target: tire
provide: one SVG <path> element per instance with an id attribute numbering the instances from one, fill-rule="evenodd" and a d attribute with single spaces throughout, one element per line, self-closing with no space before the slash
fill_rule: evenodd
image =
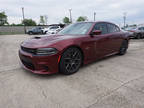
<path id="1" fill-rule="evenodd" d="M 142 39 L 144 39 L 144 34 L 142 34 Z"/>
<path id="2" fill-rule="evenodd" d="M 29 32 L 29 35 L 32 35 L 33 33 L 34 32 Z"/>
<path id="3" fill-rule="evenodd" d="M 141 39 L 142 35 L 141 34 L 137 34 L 136 38 L 139 39 Z"/>
<path id="4" fill-rule="evenodd" d="M 122 43 L 122 44 L 119 51 L 119 55 L 123 55 L 126 54 L 128 47 L 128 41 L 126 40 L 125 39 Z"/>
<path id="5" fill-rule="evenodd" d="M 83 59 L 81 51 L 77 48 L 73 47 L 70 48 L 68 48 L 62 55 L 59 65 L 60 73 L 67 75 L 69 75 L 73 74 L 77 72 L 81 66 L 82 62 L 82 57 Z"/>

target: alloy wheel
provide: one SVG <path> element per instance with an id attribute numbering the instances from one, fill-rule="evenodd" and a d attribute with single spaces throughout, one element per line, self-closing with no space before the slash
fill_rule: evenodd
<path id="1" fill-rule="evenodd" d="M 62 73 L 67 74 L 71 74 L 77 72 L 81 65 L 82 61 L 82 55 L 79 49 L 75 48 L 70 48 L 67 50 L 66 51 L 63 55 L 62 57 L 62 61 L 60 61 L 64 63 L 62 64 L 61 62 L 61 67 Z"/>

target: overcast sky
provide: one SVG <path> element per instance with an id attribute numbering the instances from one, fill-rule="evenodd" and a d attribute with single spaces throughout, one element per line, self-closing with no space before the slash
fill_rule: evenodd
<path id="1" fill-rule="evenodd" d="M 123 13 L 126 12 L 127 14 L 127 22 L 128 24 L 139 23 L 144 23 L 144 0 L 97 0 L 0 0 L 0 12 L 3 11 L 8 15 L 8 19 L 9 23 L 20 23 L 22 19 L 22 16 L 21 7 L 24 7 L 25 9 L 25 18 L 31 18 L 37 22 L 38 24 L 39 22 L 39 16 L 42 15 L 47 15 L 48 17 L 48 24 L 56 23 L 60 23 L 65 16 L 68 16 L 69 18 L 69 9 L 72 9 L 72 17 L 74 21 L 80 16 L 87 16 L 89 21 L 93 21 L 93 13 L 95 12 L 97 13 L 96 18 L 96 20 L 105 21 L 110 21 L 122 25 L 123 19 Z"/>

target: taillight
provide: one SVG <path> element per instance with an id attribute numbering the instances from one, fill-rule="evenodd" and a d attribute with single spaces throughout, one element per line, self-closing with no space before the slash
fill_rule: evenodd
<path id="1" fill-rule="evenodd" d="M 130 32 L 136 32 L 134 30 L 130 30 Z"/>

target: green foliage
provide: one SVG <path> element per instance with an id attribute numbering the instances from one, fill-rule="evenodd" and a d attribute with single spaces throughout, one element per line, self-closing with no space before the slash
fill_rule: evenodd
<path id="1" fill-rule="evenodd" d="M 26 26 L 36 26 L 36 22 L 34 20 L 30 19 L 25 19 L 22 21 L 22 25 L 23 24 Z"/>
<path id="2" fill-rule="evenodd" d="M 16 26 L 23 26 L 23 24 L 16 24 Z"/>
<path id="3" fill-rule="evenodd" d="M 40 16 L 40 24 L 38 25 L 47 25 L 47 23 L 48 17 L 46 16 Z"/>
<path id="4" fill-rule="evenodd" d="M 23 26 L 23 24 L 16 24 L 12 23 L 11 26 Z"/>
<path id="5" fill-rule="evenodd" d="M 88 20 L 86 16 L 80 16 L 79 18 L 78 16 L 77 22 L 86 21 Z"/>
<path id="6" fill-rule="evenodd" d="M 137 25 L 135 24 L 131 25 L 128 25 L 128 27 L 137 27 Z"/>
<path id="7" fill-rule="evenodd" d="M 68 17 L 64 17 L 66 18 L 63 18 L 63 23 L 67 24 L 71 23 L 69 18 Z"/>
<path id="8" fill-rule="evenodd" d="M 7 19 L 7 15 L 5 15 L 5 12 L 1 12 L 0 15 L 0 26 L 2 26 L 6 24 L 8 24 Z"/>

